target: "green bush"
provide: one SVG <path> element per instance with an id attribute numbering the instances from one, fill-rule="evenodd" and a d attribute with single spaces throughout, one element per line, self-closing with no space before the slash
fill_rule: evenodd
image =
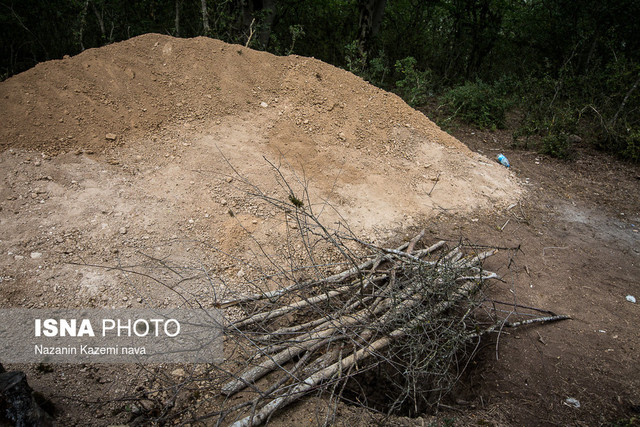
<path id="1" fill-rule="evenodd" d="M 599 127 L 594 131 L 595 145 L 598 149 L 609 152 L 627 160 L 634 162 L 640 162 L 640 128 L 635 127 L 619 125 L 615 127 L 611 127 L 610 123 L 601 123 Z"/>
<path id="2" fill-rule="evenodd" d="M 368 54 L 360 52 L 357 40 L 345 45 L 345 62 L 347 70 L 359 76 L 373 84 L 379 87 L 384 87 L 385 80 L 389 73 L 388 60 L 384 51 L 380 51 L 377 56 L 368 61 Z"/>
<path id="3" fill-rule="evenodd" d="M 467 123 L 476 125 L 481 128 L 488 129 L 505 128 L 505 114 L 511 103 L 508 98 L 498 85 L 490 85 L 478 80 L 475 82 L 468 82 L 462 85 L 454 87 L 445 92 L 440 101 L 441 104 L 450 115 L 445 121 L 448 121 L 456 117 Z"/>
<path id="4" fill-rule="evenodd" d="M 395 70 L 398 76 L 395 84 L 399 95 L 410 105 L 414 107 L 426 103 L 428 97 L 432 95 L 433 76 L 431 70 L 427 70 L 421 71 L 416 68 L 417 60 L 413 57 L 407 57 L 395 63 Z"/>
<path id="5" fill-rule="evenodd" d="M 563 159 L 567 159 L 571 157 L 573 152 L 571 145 L 566 134 L 563 133 L 559 134 L 550 134 L 542 138 L 542 146 L 540 151 L 544 154 L 547 154 L 553 157 Z"/>
<path id="6" fill-rule="evenodd" d="M 622 156 L 626 158 L 635 162 L 640 162 L 640 130 L 636 129 L 637 130 L 632 131 L 623 139 L 624 143 L 624 146 L 621 151 Z"/>
<path id="7" fill-rule="evenodd" d="M 533 137 L 536 142 L 541 142 L 535 145 L 541 152 L 558 158 L 567 159 L 571 157 L 573 153 L 572 145 L 568 136 L 577 133 L 582 110 L 574 103 L 576 99 L 570 99 L 563 95 L 576 91 L 576 81 L 568 78 L 553 78 L 547 75 L 541 78 L 527 78 L 519 84 L 516 90 L 519 94 L 518 107 L 523 114 L 522 118 L 517 128 L 513 133 L 514 145 L 528 148 L 529 140 Z"/>
<path id="8" fill-rule="evenodd" d="M 289 26 L 289 30 L 291 35 L 291 39 L 292 39 L 290 47 L 287 52 L 287 55 L 291 55 L 294 51 L 295 44 L 297 39 L 301 37 L 305 36 L 305 34 L 303 26 L 299 24 L 297 24 Z"/>
<path id="9" fill-rule="evenodd" d="M 384 87 L 385 82 L 386 78 L 389 73 L 388 58 L 384 51 L 380 51 L 377 57 L 373 58 L 370 62 L 368 71 L 367 80 L 373 84 L 379 87 Z"/>
<path id="10" fill-rule="evenodd" d="M 350 72 L 357 75 L 362 77 L 364 73 L 367 66 L 367 62 L 366 55 L 363 55 L 359 48 L 357 40 L 355 40 L 348 44 L 344 46 L 345 51 L 345 55 L 346 69 Z"/>

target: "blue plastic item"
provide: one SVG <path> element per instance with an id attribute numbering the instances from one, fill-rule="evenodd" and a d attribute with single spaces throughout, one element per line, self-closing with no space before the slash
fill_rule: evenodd
<path id="1" fill-rule="evenodd" d="M 507 158 L 502 154 L 498 154 L 497 159 L 499 163 L 508 168 L 510 167 L 510 164 Z"/>

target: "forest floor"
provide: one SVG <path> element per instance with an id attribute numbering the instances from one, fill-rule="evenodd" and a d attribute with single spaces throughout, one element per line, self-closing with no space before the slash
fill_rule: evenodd
<path id="1" fill-rule="evenodd" d="M 576 157 L 570 161 L 557 160 L 533 151 L 513 149 L 510 129 L 492 132 L 461 126 L 449 132 L 473 150 L 492 158 L 504 152 L 518 176 L 525 181 L 529 189 L 521 212 L 484 218 L 475 224 L 452 224 L 464 235 L 478 241 L 508 246 L 520 245 L 522 253 L 511 288 L 496 290 L 505 300 L 516 296 L 520 303 L 571 315 L 573 320 L 541 328 L 532 328 L 500 339 L 500 344 L 487 349 L 481 362 L 483 369 L 475 371 L 475 406 L 486 405 L 506 423 L 521 425 L 612 425 L 621 420 L 639 422 L 638 335 L 639 306 L 626 301 L 625 296 L 640 294 L 640 168 L 591 149 L 586 144 L 576 147 Z M 576 398 L 582 405 L 577 409 L 566 402 L 567 398 Z M 452 223 L 444 227 L 451 234 Z"/>
<path id="2" fill-rule="evenodd" d="M 0 84 L 0 250 L 0 308 L 101 307 L 172 307 L 180 303 L 171 291 L 131 280 L 113 270 L 89 266 L 139 262 L 140 254 L 205 266 L 236 292 L 246 291 L 246 273 L 236 260 L 249 261 L 256 241 L 268 251 L 285 251 L 288 228 L 280 213 L 259 199 L 247 196 L 244 178 L 258 185 L 268 194 L 287 200 L 287 195 L 266 159 L 279 167 L 296 192 L 307 190 L 320 207 L 332 207 L 322 214 L 327 224 L 345 220 L 360 237 L 384 246 L 391 245 L 426 228 L 426 241 L 467 239 L 478 244 L 522 249 L 510 263 L 505 250 L 486 265 L 506 280 L 491 289 L 493 297 L 570 315 L 573 320 L 519 330 L 487 341 L 452 398 L 436 418 L 386 418 L 383 423 L 406 425 L 438 423 L 513 425 L 607 425 L 619 419 L 637 418 L 640 401 L 639 337 L 640 305 L 625 301 L 627 294 L 640 298 L 640 168 L 578 146 L 577 158 L 569 163 L 512 147 L 509 131 L 480 131 L 462 126 L 451 130 L 452 137 L 393 95 L 377 89 L 348 73 L 307 57 L 279 57 L 208 39 L 181 40 L 159 35 L 147 35 L 58 61 L 43 63 Z M 4 367 L 25 370 L 32 387 L 55 403 L 59 425 L 120 424 L 132 421 L 131 404 L 117 399 L 154 385 L 143 368 L 108 365 L 55 365 L 47 367 L 19 364 Z M 272 425 L 305 425 L 321 419 L 327 406 L 321 397 L 311 397 L 280 412 Z M 378 414 L 341 403 L 335 424 L 366 425 L 382 420 Z M 179 380 L 184 371 L 169 366 L 154 373 Z M 494 161 L 497 153 L 505 153 L 513 166 L 508 170 Z M 202 294 L 204 305 L 214 303 L 214 296 L 203 288 L 188 291 Z M 568 397 L 580 401 L 579 409 L 566 402 Z"/>

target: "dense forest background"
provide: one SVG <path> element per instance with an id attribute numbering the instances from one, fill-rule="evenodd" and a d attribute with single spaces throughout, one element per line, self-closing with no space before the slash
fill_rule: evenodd
<path id="1" fill-rule="evenodd" d="M 208 36 L 281 55 L 294 54 L 311 56 L 346 69 L 387 90 L 395 91 L 414 107 L 430 106 L 440 125 L 446 126 L 463 121 L 482 128 L 504 128 L 509 120 L 516 146 L 532 147 L 557 157 L 570 158 L 573 145 L 582 140 L 635 162 L 640 159 L 640 0 L 214 0 L 0 0 L 0 76 L 2 80 L 42 62 L 150 32 L 183 37 Z"/>

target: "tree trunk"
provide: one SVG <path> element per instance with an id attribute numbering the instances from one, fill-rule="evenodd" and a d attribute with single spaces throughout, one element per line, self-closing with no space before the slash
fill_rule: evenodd
<path id="1" fill-rule="evenodd" d="M 210 28 L 209 24 L 208 15 L 207 1 L 205 0 L 201 0 L 202 21 L 203 23 L 203 34 L 204 36 L 208 36 L 210 32 Z"/>
<path id="2" fill-rule="evenodd" d="M 368 53 L 371 48 L 373 38 L 379 31 L 383 16 L 386 4 L 386 0 L 358 0 L 358 5 L 360 13 L 358 31 L 358 40 L 360 52 L 363 56 Z"/>
<path id="3" fill-rule="evenodd" d="M 176 37 L 180 37 L 180 10 L 181 0 L 176 0 L 175 3 L 175 35 Z"/>
<path id="4" fill-rule="evenodd" d="M 92 3 L 92 7 L 97 20 L 101 31 L 102 39 L 103 43 L 107 40 L 106 31 L 104 23 L 104 18 L 103 13 L 99 12 L 95 4 L 96 3 Z"/>
<path id="5" fill-rule="evenodd" d="M 269 42 L 272 29 L 272 26 L 276 16 L 276 4 L 277 0 L 246 0 L 241 2 L 243 11 L 242 16 L 243 27 L 250 32 L 252 23 L 255 18 L 255 24 L 258 29 L 256 38 L 261 48 L 266 48 Z M 262 17 L 256 17 L 257 12 L 262 12 Z"/>
<path id="6" fill-rule="evenodd" d="M 86 23 L 86 16 L 88 9 L 89 0 L 85 0 L 81 14 L 80 20 L 79 39 L 79 43 L 81 51 L 84 51 L 85 49 L 83 42 L 83 36 L 84 30 Z"/>
<path id="7" fill-rule="evenodd" d="M 258 36 L 258 40 L 261 46 L 266 49 L 269 42 L 273 24 L 276 16 L 276 9 L 275 11 L 276 4 L 275 0 L 263 0 L 262 5 L 262 10 L 265 12 L 264 17 Z"/>

